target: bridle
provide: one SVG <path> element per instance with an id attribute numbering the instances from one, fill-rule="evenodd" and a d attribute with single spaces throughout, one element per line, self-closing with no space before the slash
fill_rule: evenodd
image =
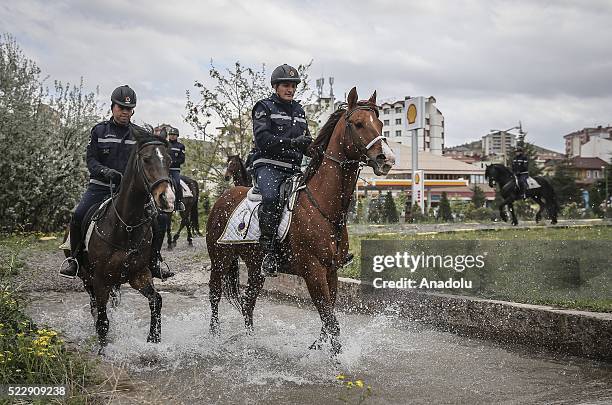
<path id="1" fill-rule="evenodd" d="M 149 202 L 144 205 L 145 211 L 145 218 L 140 222 L 134 225 L 127 224 L 127 222 L 122 218 L 117 209 L 116 204 L 116 196 L 119 194 L 113 194 L 113 187 L 112 180 L 110 186 L 111 190 L 112 206 L 115 214 L 128 233 L 130 233 L 135 229 L 149 222 L 160 213 L 155 202 L 152 192 L 159 184 L 166 182 L 171 185 L 172 183 L 170 177 L 162 177 L 152 182 L 150 182 L 140 162 L 141 158 L 141 152 L 145 147 L 157 145 L 165 145 L 164 142 L 155 140 L 147 142 L 141 145 L 136 153 L 135 160 L 137 174 L 143 181 Z M 152 214 L 147 215 L 148 211 Z"/>
<path id="2" fill-rule="evenodd" d="M 379 134 L 366 145 L 363 144 L 360 139 L 353 136 L 354 130 L 354 125 L 350 120 L 350 118 L 355 112 L 360 110 L 374 112 L 378 118 L 378 111 L 376 107 L 368 104 L 361 104 L 345 112 L 345 125 L 344 138 L 349 134 L 350 138 L 357 149 L 361 156 L 359 159 L 346 159 L 342 161 L 330 155 L 324 151 L 322 156 L 338 164 L 343 168 L 348 165 L 357 164 L 362 166 L 375 160 L 371 158 L 366 154 L 376 143 L 384 141 L 386 142 L 386 138 L 381 134 Z"/>

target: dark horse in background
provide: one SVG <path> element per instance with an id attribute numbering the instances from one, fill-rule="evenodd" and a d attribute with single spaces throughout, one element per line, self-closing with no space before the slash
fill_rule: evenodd
<path id="1" fill-rule="evenodd" d="M 151 315 L 150 329 L 147 341 L 157 343 L 161 338 L 161 318 L 162 298 L 156 290 L 148 267 L 152 249 L 152 223 L 154 218 L 160 211 L 171 212 L 174 208 L 175 197 L 171 185 L 169 170 L 171 158 L 167 151 L 167 143 L 158 139 L 143 129 L 135 128 L 132 133 L 137 143 L 130 157 L 118 192 L 105 207 L 103 213 L 99 214 L 93 231 L 78 274 L 83 281 L 85 289 L 90 297 L 90 305 L 96 328 L 102 354 L 107 344 L 107 336 L 109 325 L 106 309 L 111 289 L 127 282 L 148 299 Z"/>
<path id="2" fill-rule="evenodd" d="M 240 156 L 238 155 L 232 155 L 227 157 L 227 168 L 224 177 L 226 181 L 232 180 L 235 187 L 236 186 L 241 186 L 252 187 L 252 180 Z"/>
<path id="3" fill-rule="evenodd" d="M 499 208 L 501 218 L 507 222 L 509 218 L 503 208 L 507 205 L 512 217 L 512 225 L 518 225 L 518 221 L 515 214 L 513 206 L 513 202 L 522 199 L 516 179 L 515 175 L 506 166 L 499 164 L 487 165 L 485 172 L 485 178 L 488 179 L 490 187 L 494 187 L 495 184 L 499 185 L 501 194 L 503 201 Z M 542 212 L 545 208 L 552 224 L 556 224 L 559 207 L 555 195 L 554 190 L 546 178 L 540 176 L 532 177 L 541 187 L 526 189 L 526 197 L 532 199 L 540 206 L 535 219 L 538 223 L 542 216 Z"/>
<path id="4" fill-rule="evenodd" d="M 171 234 L 171 214 L 166 214 L 168 217 L 166 221 L 167 224 L 166 229 L 168 249 L 170 250 L 175 247 L 178 239 L 183 228 L 187 227 L 187 239 L 189 246 L 193 246 L 193 234 L 200 236 L 202 236 L 199 227 L 199 215 L 198 211 L 199 193 L 199 186 L 197 181 L 186 176 L 181 175 L 180 178 L 189 188 L 193 196 L 194 197 L 183 197 L 183 202 L 186 210 L 179 212 L 181 219 L 179 228 L 173 238 Z"/>
<path id="5" fill-rule="evenodd" d="M 322 323 L 321 335 L 310 348 L 320 348 L 323 342 L 330 342 L 333 356 L 341 351 L 339 324 L 334 312 L 337 293 L 338 271 L 347 255 L 348 247 L 348 235 L 346 227 L 346 219 L 360 168 L 364 164 L 372 166 L 376 175 L 387 175 L 396 159 L 381 134 L 382 123 L 378 118 L 378 109 L 376 105 L 376 93 L 367 101 L 358 101 L 356 89 L 352 88 L 348 96 L 348 105 L 332 114 L 307 152 L 312 158 L 302 183 L 305 187 L 298 195 L 287 237 L 280 245 L 279 250 L 283 253 L 286 264 L 286 271 L 304 278 L 313 302 L 319 313 Z M 212 314 L 210 324 L 211 332 L 217 333 L 219 326 L 218 307 L 223 294 L 242 312 L 247 330 L 253 330 L 253 309 L 265 280 L 260 271 L 263 255 L 258 243 L 238 244 L 221 244 L 217 243 L 225 228 L 231 214 L 246 195 L 249 188 L 244 186 L 229 188 L 215 203 L 208 218 L 206 240 L 211 261 L 210 298 Z M 240 295 L 238 257 L 244 261 L 248 269 L 248 283 L 244 295 Z"/>

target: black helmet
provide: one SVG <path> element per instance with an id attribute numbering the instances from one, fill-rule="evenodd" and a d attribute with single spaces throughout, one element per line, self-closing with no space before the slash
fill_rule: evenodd
<path id="1" fill-rule="evenodd" d="M 174 135 L 179 136 L 179 132 L 178 128 L 170 127 L 168 130 L 168 135 Z"/>
<path id="2" fill-rule="evenodd" d="M 111 102 L 125 107 L 134 108 L 136 105 L 136 94 L 133 89 L 131 89 L 128 85 L 124 85 L 116 88 L 112 93 L 111 98 Z"/>
<path id="3" fill-rule="evenodd" d="M 159 132 L 158 136 L 163 139 L 167 139 L 167 131 L 165 127 L 162 127 L 159 131 Z"/>
<path id="4" fill-rule="evenodd" d="M 290 82 L 298 84 L 301 82 L 298 71 L 290 65 L 284 64 L 279 66 L 272 72 L 271 79 L 271 84 L 274 85 L 283 82 Z"/>

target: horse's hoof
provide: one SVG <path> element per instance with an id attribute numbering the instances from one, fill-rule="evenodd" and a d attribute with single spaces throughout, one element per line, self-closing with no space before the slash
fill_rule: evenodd
<path id="1" fill-rule="evenodd" d="M 321 342 L 318 340 L 317 339 L 314 343 L 309 346 L 309 350 L 321 350 L 322 348 Z"/>
<path id="2" fill-rule="evenodd" d="M 188 243 L 189 246 L 193 247 L 193 243 L 194 242 L 190 241 Z"/>
<path id="3" fill-rule="evenodd" d="M 147 339 L 147 342 L 150 343 L 160 343 L 161 339 L 160 336 L 154 335 L 149 335 Z"/>
<path id="4" fill-rule="evenodd" d="M 99 349 L 98 350 L 97 354 L 100 356 L 105 356 L 106 345 L 105 347 L 105 345 L 101 345 Z"/>
<path id="5" fill-rule="evenodd" d="M 214 324 L 211 324 L 209 329 L 209 333 L 213 336 L 218 337 L 220 334 L 220 329 L 218 324 L 212 325 Z"/>

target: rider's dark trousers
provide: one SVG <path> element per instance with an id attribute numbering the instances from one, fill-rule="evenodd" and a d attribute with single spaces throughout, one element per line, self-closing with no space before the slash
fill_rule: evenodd
<path id="1" fill-rule="evenodd" d="M 180 181 L 180 170 L 171 169 L 170 171 L 170 175 L 172 179 L 174 184 L 175 192 L 176 202 L 182 201 L 183 199 L 183 190 Z"/>
<path id="2" fill-rule="evenodd" d="M 70 241 L 73 257 L 78 251 L 82 242 L 82 233 L 81 229 L 82 223 L 87 212 L 93 205 L 100 203 L 111 197 L 109 187 L 90 183 L 87 189 L 76 208 L 70 223 Z"/>
<path id="3" fill-rule="evenodd" d="M 520 192 L 524 194 L 527 192 L 528 188 L 527 177 L 528 179 L 528 173 L 521 173 L 517 174 L 517 181 L 519 185 L 520 189 Z"/>
<path id="4" fill-rule="evenodd" d="M 262 206 L 267 207 L 275 206 L 276 210 L 280 209 L 279 199 L 280 201 L 280 186 L 286 179 L 292 175 L 290 172 L 279 169 L 273 166 L 261 166 L 255 169 L 256 181 L 262 197 Z"/>

